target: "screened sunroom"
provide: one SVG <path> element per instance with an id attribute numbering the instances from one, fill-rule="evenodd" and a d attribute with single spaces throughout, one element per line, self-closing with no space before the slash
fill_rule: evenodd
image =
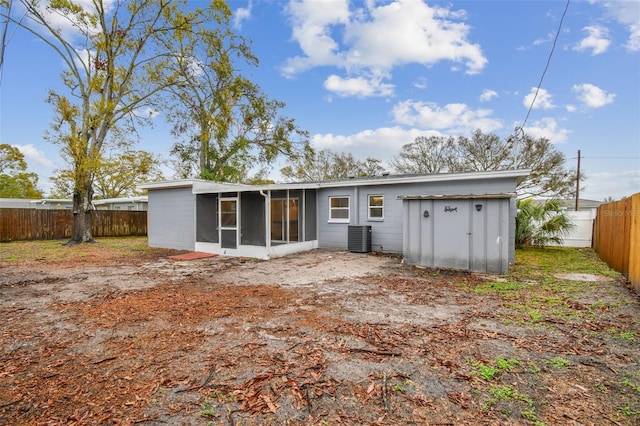
<path id="1" fill-rule="evenodd" d="M 197 182 L 192 189 L 196 198 L 195 221 L 195 251 L 229 255 L 265 258 L 277 257 L 296 252 L 317 248 L 317 231 L 316 222 L 317 190 L 310 188 L 297 188 L 256 190 L 256 188 L 242 185 L 220 187 L 220 185 Z"/>

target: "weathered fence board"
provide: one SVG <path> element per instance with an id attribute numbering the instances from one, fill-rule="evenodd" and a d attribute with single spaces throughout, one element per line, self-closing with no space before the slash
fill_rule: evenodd
<path id="1" fill-rule="evenodd" d="M 0 209 L 0 241 L 42 240 L 71 238 L 73 223 L 73 213 L 69 210 L 54 210 L 20 209 L 11 208 L 9 209 Z M 147 234 L 147 211 L 94 210 L 92 214 L 92 232 L 94 237 L 142 236 Z"/>
<path id="2" fill-rule="evenodd" d="M 598 209 L 594 228 L 593 247 L 600 257 L 612 268 L 622 273 L 640 294 L 640 193 L 637 193 L 626 199 L 601 205 Z"/>

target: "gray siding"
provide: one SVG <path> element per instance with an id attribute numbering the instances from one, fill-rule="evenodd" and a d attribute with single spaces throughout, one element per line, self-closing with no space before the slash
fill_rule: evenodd
<path id="1" fill-rule="evenodd" d="M 148 194 L 148 243 L 150 247 L 171 248 L 176 249 L 195 250 L 195 209 L 196 201 L 191 187 L 184 188 L 174 188 L 158 190 L 150 190 Z"/>
<path id="2" fill-rule="evenodd" d="M 372 225 L 372 250 L 393 253 L 403 253 L 403 202 L 397 197 L 409 195 L 449 195 L 490 194 L 515 192 L 515 179 L 509 178 L 493 179 L 474 179 L 445 182 L 399 184 L 391 185 L 368 185 L 333 188 L 323 188 L 318 190 L 318 247 L 346 249 L 348 245 L 348 225 Z M 329 223 L 329 200 L 330 196 L 350 196 L 350 223 L 346 224 L 338 223 Z M 384 217 L 382 221 L 368 219 L 368 195 L 384 195 Z M 515 227 L 515 216 L 509 218 L 510 228 L 512 223 L 511 239 L 509 243 L 511 260 L 513 251 L 513 239 Z"/>

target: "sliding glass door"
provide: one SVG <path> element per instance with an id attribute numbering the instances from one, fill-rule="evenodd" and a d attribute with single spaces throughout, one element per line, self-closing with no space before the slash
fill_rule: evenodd
<path id="1" fill-rule="evenodd" d="M 295 198 L 288 199 L 271 199 L 271 241 L 276 242 L 287 243 L 293 241 L 299 241 L 299 200 Z"/>

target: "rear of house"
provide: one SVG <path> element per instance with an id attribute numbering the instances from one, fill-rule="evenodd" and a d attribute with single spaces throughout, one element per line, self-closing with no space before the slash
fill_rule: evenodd
<path id="1" fill-rule="evenodd" d="M 140 187 L 148 190 L 148 233 L 150 246 L 201 251 L 223 255 L 256 257 L 266 259 L 317 248 L 349 249 L 362 252 L 371 251 L 402 253 L 408 263 L 426 266 L 453 268 L 485 272 L 505 273 L 513 259 L 515 224 L 515 190 L 517 181 L 527 175 L 528 171 L 509 171 L 448 174 L 383 176 L 309 183 L 258 185 L 225 184 L 199 180 L 182 180 L 145 184 Z M 363 238 L 364 245 L 352 246 Z"/>

